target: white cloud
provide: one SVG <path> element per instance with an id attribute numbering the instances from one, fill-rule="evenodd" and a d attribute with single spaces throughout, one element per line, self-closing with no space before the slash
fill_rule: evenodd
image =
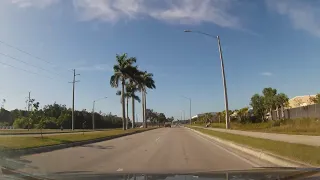
<path id="1" fill-rule="evenodd" d="M 266 76 L 271 76 L 274 75 L 270 72 L 262 72 L 261 75 Z"/>
<path id="2" fill-rule="evenodd" d="M 213 23 L 219 26 L 224 27 L 242 29 L 240 19 L 231 13 L 232 10 L 236 9 L 237 1 L 229 0 L 73 0 L 73 5 L 77 14 L 81 20 L 87 21 L 92 20 L 99 20 L 113 23 L 122 20 L 138 19 L 139 18 L 150 17 L 158 20 L 172 23 L 187 24 L 197 24 L 207 22 Z M 59 0 L 10 0 L 12 3 L 24 8 L 29 7 L 45 8 L 58 2 L 66 2 L 66 0 L 63 1 Z"/>
<path id="3" fill-rule="evenodd" d="M 320 8 L 319 3 L 318 1 L 314 1 L 284 0 L 266 0 L 267 6 L 278 13 L 282 15 L 284 15 L 288 17 L 294 28 L 305 31 L 316 36 L 320 37 L 320 18 L 319 20 L 320 12 Z"/>
<path id="4" fill-rule="evenodd" d="M 61 0 L 11 0 L 12 3 L 17 5 L 22 8 L 31 7 L 44 8 L 49 6 Z"/>
<path id="5" fill-rule="evenodd" d="M 240 27 L 240 22 L 238 18 L 229 13 L 232 7 L 230 0 L 93 0 L 73 0 L 74 7 L 82 20 L 91 20 L 96 19 L 104 21 L 113 22 L 123 19 L 131 19 L 142 18 L 146 16 L 152 17 L 152 18 L 168 22 L 184 24 L 196 23 L 211 22 L 223 27 L 238 28 Z"/>

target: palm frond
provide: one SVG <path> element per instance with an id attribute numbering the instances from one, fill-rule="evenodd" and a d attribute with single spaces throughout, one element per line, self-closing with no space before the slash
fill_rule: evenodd
<path id="1" fill-rule="evenodd" d="M 131 98 L 132 98 L 139 102 L 140 103 L 141 102 L 140 97 L 134 94 L 133 95 Z"/>
<path id="2" fill-rule="evenodd" d="M 117 74 L 113 74 L 115 75 L 112 75 L 110 79 L 110 83 L 111 87 L 116 88 L 117 88 L 119 83 L 119 78 L 120 78 Z"/>
<path id="3" fill-rule="evenodd" d="M 127 60 L 128 64 L 132 65 L 132 64 L 136 63 L 136 57 L 132 57 L 128 59 Z"/>

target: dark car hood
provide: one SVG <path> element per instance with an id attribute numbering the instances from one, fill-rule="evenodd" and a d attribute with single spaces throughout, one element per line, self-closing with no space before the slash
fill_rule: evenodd
<path id="1" fill-rule="evenodd" d="M 84 172 L 65 172 L 47 175 L 46 177 L 42 177 L 35 175 L 26 174 L 9 168 L 1 167 L 2 173 L 0 179 L 25 179 L 29 180 L 52 179 L 71 179 L 78 179 L 82 180 L 87 179 L 93 180 L 97 179 L 128 180 L 210 180 L 225 180 L 223 179 L 230 180 L 248 180 L 263 179 L 267 180 L 286 179 L 306 179 L 311 180 L 316 179 L 320 179 L 320 169 L 314 168 L 307 168 L 303 169 L 299 168 L 257 168 L 252 170 L 240 171 L 213 172 L 198 173 L 178 174 L 100 174 Z"/>

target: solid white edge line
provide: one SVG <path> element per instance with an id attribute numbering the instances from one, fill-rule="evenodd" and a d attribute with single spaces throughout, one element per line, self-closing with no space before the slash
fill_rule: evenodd
<path id="1" fill-rule="evenodd" d="M 201 135 L 196 133 L 195 135 L 209 142 L 219 148 L 238 158 L 254 167 L 260 167 L 260 165 L 256 164 L 245 158 L 244 158 L 237 154 L 217 144 L 209 139 L 206 138 Z M 193 132 L 192 134 L 194 134 Z"/>

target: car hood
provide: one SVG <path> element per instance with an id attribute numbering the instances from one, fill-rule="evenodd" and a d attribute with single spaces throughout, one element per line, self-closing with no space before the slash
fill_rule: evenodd
<path id="1" fill-rule="evenodd" d="M 0 179 L 4 178 L 7 179 L 11 178 L 16 179 L 40 180 L 45 179 L 60 179 L 71 179 L 78 179 L 83 180 L 88 179 L 93 180 L 97 179 L 128 180 L 210 180 L 224 180 L 222 179 L 231 180 L 249 180 L 262 179 L 266 180 L 285 179 L 306 179 L 311 180 L 320 178 L 320 168 L 256 168 L 251 170 L 239 171 L 225 171 L 203 172 L 197 173 L 175 174 L 138 174 L 125 174 L 121 173 L 115 174 L 110 174 L 83 172 L 64 172 L 42 176 L 32 175 L 20 172 L 13 169 L 2 167 L 1 170 L 2 174 Z"/>

